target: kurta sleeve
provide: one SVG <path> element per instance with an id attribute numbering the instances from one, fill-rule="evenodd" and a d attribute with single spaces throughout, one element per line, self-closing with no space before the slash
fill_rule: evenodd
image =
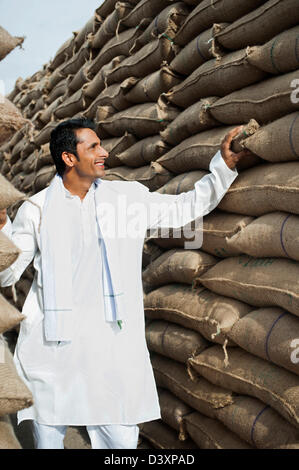
<path id="1" fill-rule="evenodd" d="M 194 184 L 194 189 L 177 195 L 161 194 L 157 192 L 146 192 L 145 201 L 147 212 L 147 229 L 170 228 L 180 228 L 200 217 L 202 217 L 211 212 L 219 203 L 231 185 L 238 175 L 237 169 L 232 170 L 227 166 L 219 150 L 212 159 L 209 166 L 210 173 L 206 175 Z"/>
<path id="2" fill-rule="evenodd" d="M 12 285 L 18 281 L 23 273 L 34 257 L 37 251 L 37 244 L 33 221 L 30 212 L 32 212 L 32 205 L 28 202 L 24 202 L 18 211 L 13 223 L 8 219 L 5 225 L 2 229 L 2 231 L 7 237 L 11 239 L 16 246 L 22 251 L 16 261 L 9 267 L 0 273 L 0 283 L 2 287 L 6 287 Z"/>

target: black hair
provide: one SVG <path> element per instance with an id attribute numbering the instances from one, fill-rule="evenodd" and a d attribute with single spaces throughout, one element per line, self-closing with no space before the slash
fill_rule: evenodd
<path id="1" fill-rule="evenodd" d="M 62 122 L 51 132 L 50 145 L 50 151 L 56 167 L 57 171 L 60 176 L 63 176 L 66 166 L 62 158 L 62 152 L 68 152 L 74 154 L 78 161 L 80 160 L 77 151 L 77 147 L 78 139 L 75 131 L 81 129 L 88 128 L 96 132 L 96 127 L 93 121 L 88 119 L 80 118 L 75 118 L 77 119 L 72 119 Z"/>

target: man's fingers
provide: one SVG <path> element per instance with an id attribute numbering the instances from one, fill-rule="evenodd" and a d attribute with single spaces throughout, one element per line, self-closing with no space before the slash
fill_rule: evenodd
<path id="1" fill-rule="evenodd" d="M 224 138 L 222 142 L 222 146 L 226 149 L 229 149 L 231 143 L 234 137 L 240 133 L 244 126 L 238 126 L 230 131 Z"/>

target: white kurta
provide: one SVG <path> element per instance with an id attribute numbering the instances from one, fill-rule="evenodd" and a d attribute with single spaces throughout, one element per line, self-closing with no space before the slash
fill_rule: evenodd
<path id="1" fill-rule="evenodd" d="M 23 308 L 23 314 L 27 317 L 22 321 L 14 356 L 14 360 L 20 376 L 33 393 L 34 405 L 18 412 L 18 423 L 26 419 L 35 419 L 41 424 L 66 425 L 136 424 L 160 418 L 160 409 L 155 381 L 146 343 L 142 293 L 141 265 L 143 240 L 120 239 L 119 268 L 123 277 L 126 296 L 126 316 L 121 330 L 117 324 L 106 323 L 105 319 L 101 283 L 101 252 L 98 237 L 92 186 L 83 201 L 77 196 L 73 196 L 65 189 L 72 220 L 72 235 L 71 239 L 74 305 L 73 311 L 74 331 L 71 342 L 59 343 L 45 340 L 43 326 L 43 311 L 40 245 L 38 226 L 40 221 L 38 208 L 26 202 L 20 207 L 12 228 L 8 222 L 3 230 L 23 252 L 10 268 L 0 274 L 1 286 L 9 285 L 18 280 L 33 257 L 36 276 Z M 152 218 L 151 225 L 164 226 L 163 217 L 171 209 L 174 214 L 173 219 L 177 226 L 185 219 L 180 204 L 187 199 L 196 211 L 196 201 L 203 201 L 203 205 L 197 212 L 209 213 L 224 195 L 238 173 L 229 169 L 218 151 L 210 166 L 212 172 L 195 185 L 195 190 L 180 196 L 174 196 L 151 193 L 141 184 L 105 181 L 108 193 L 113 199 L 113 195 L 126 193 L 131 200 L 142 199 L 145 204 L 167 202 L 168 206 L 160 216 Z M 46 189 L 31 198 L 43 208 Z M 104 185 L 102 191 L 104 199 L 106 193 Z M 108 187 L 113 189 L 110 194 Z"/>

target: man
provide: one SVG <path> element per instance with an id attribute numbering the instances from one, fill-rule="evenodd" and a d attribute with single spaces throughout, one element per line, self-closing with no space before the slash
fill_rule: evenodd
<path id="1" fill-rule="evenodd" d="M 86 426 L 93 448 L 136 448 L 138 440 L 138 423 L 160 419 L 160 410 L 156 387 L 145 338 L 141 267 L 144 238 L 147 230 L 171 227 L 181 227 L 198 217 L 204 216 L 215 208 L 237 176 L 236 163 L 248 152 L 233 153 L 230 149 L 231 140 L 242 128 L 236 128 L 228 134 L 210 164 L 211 173 L 196 182 L 193 190 L 179 195 L 168 195 L 151 192 L 139 182 L 109 181 L 101 179 L 105 174 L 104 164 L 108 154 L 101 145 L 92 122 L 80 119 L 75 119 L 60 123 L 51 135 L 50 149 L 58 172 L 48 187 L 30 198 L 36 205 L 27 201 L 22 204 L 13 223 L 2 213 L 0 227 L 22 251 L 15 263 L 0 274 L 0 282 L 3 287 L 16 283 L 30 262 L 34 259 L 35 277 L 23 308 L 24 319 L 21 324 L 14 359 L 19 375 L 33 393 L 34 405 L 18 412 L 18 422 L 32 419 L 35 448 L 63 449 L 63 440 L 68 425 Z M 139 217 L 130 218 L 139 211 Z M 139 227 L 136 237 L 136 222 Z"/>

